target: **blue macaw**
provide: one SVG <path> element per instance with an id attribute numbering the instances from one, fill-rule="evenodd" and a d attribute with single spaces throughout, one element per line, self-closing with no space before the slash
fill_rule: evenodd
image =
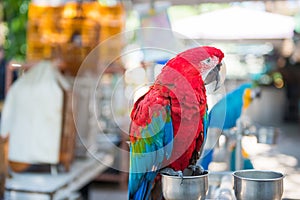
<path id="1" fill-rule="evenodd" d="M 247 109 L 251 102 L 255 97 L 259 95 L 258 90 L 254 90 L 252 83 L 246 83 L 241 85 L 236 89 L 230 92 L 214 105 L 209 113 L 209 117 L 208 128 L 216 128 L 222 130 L 227 130 L 232 128 L 236 126 L 236 122 L 238 118 L 240 118 L 242 111 L 243 110 Z M 204 153 L 205 157 L 201 160 L 201 164 L 205 170 L 207 169 L 210 162 L 211 162 L 213 154 L 213 149 L 206 149 Z M 253 168 L 251 162 L 246 161 L 245 168 Z"/>
<path id="2" fill-rule="evenodd" d="M 249 83 L 246 83 L 241 85 L 241 86 L 229 93 L 213 106 L 213 107 L 209 113 L 209 128 L 218 128 L 222 130 L 227 130 L 232 128 L 236 126 L 236 122 L 239 117 L 241 116 L 242 110 L 248 108 L 246 107 L 250 105 L 244 105 L 243 101 L 245 97 L 244 95 L 246 90 L 251 88 L 253 84 Z"/>

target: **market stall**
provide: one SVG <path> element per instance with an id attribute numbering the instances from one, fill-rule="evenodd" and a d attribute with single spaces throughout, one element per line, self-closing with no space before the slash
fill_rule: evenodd
<path id="1" fill-rule="evenodd" d="M 68 172 L 55 174 L 27 172 L 28 173 L 12 173 L 12 178 L 7 179 L 5 187 L 5 194 L 4 198 L 7 199 L 16 200 L 20 199 L 25 200 L 49 200 L 72 199 L 78 199 L 81 195 L 77 192 L 86 185 L 93 181 L 97 176 L 105 171 L 109 165 L 112 165 L 114 158 L 113 152 L 100 152 L 94 157 L 88 157 L 81 159 L 76 159 Z"/>
<path id="2" fill-rule="evenodd" d="M 1 136 L 8 138 L 9 145 L 7 162 L 11 173 L 6 182 L 5 191 L 5 197 L 11 199 L 60 199 L 70 197 L 84 186 L 96 179 L 126 183 L 126 174 L 120 173 L 116 176 L 110 175 L 99 177 L 114 165 L 116 153 L 111 147 L 101 148 L 101 138 L 106 138 L 105 134 L 115 136 L 117 144 L 126 149 L 125 142 L 120 130 L 114 129 L 99 129 L 97 123 L 100 115 L 94 119 L 93 112 L 90 108 L 94 93 L 94 84 L 97 80 L 97 74 L 104 65 L 109 63 L 109 69 L 105 72 L 111 76 L 123 74 L 121 63 L 117 61 L 111 63 L 111 59 L 119 55 L 122 45 L 122 41 L 114 41 L 113 45 L 109 44 L 97 49 L 97 45 L 108 38 L 122 31 L 124 27 L 124 17 L 125 11 L 121 2 L 114 5 L 104 5 L 97 2 L 71 2 L 55 5 L 37 4 L 33 1 L 29 5 L 28 14 L 27 45 L 26 62 L 11 61 L 7 66 L 6 75 L 6 87 L 7 97 L 3 108 L 2 117 Z M 83 64 L 84 59 L 93 51 L 96 56 L 92 61 L 87 61 Z M 124 163 L 117 163 L 124 168 L 129 167 L 125 156 Z M 12 77 L 13 72 L 20 75 L 14 83 Z M 100 108 L 104 99 L 98 98 L 96 103 Z"/>
<path id="3" fill-rule="evenodd" d="M 136 14 L 139 28 L 133 30 L 125 31 L 125 9 L 122 1 L 115 1 L 110 5 L 104 5 L 96 1 L 80 1 L 74 2 L 52 1 L 50 5 L 35 2 L 29 3 L 26 58 L 25 62 L 11 62 L 7 68 L 6 86 L 7 98 L 3 108 L 3 123 L 1 127 L 0 138 L 0 158 L 5 158 L 0 167 L 0 181 L 4 178 L 7 166 L 11 170 L 5 184 L 0 182 L 0 199 L 4 192 L 7 199 L 52 199 L 80 199 L 82 190 L 92 181 L 111 182 L 117 182 L 120 190 L 129 187 L 129 195 L 149 195 L 152 186 L 148 181 L 161 180 L 161 194 L 167 199 L 266 199 L 270 197 L 280 199 L 283 193 L 283 181 L 285 175 L 276 171 L 246 170 L 245 161 L 249 161 L 253 170 L 252 160 L 244 153 L 242 138 L 252 137 L 259 143 L 274 145 L 280 130 L 274 127 L 266 127 L 247 119 L 244 114 L 249 114 L 264 124 L 269 118 L 274 123 L 280 120 L 283 94 L 278 92 L 284 85 L 282 77 L 278 75 L 276 85 L 271 92 L 264 90 L 260 99 L 256 99 L 248 110 L 244 107 L 243 102 L 248 107 L 256 95 L 249 90 L 242 92 L 240 98 L 225 99 L 229 105 L 221 105 L 222 113 L 215 116 L 219 120 L 230 119 L 227 132 L 224 123 L 217 127 L 226 139 L 222 151 L 222 161 L 226 160 L 221 172 L 203 170 L 198 165 L 212 148 L 217 147 L 218 135 L 214 138 L 194 138 L 189 135 L 192 131 L 189 126 L 183 126 L 184 132 L 181 141 L 194 140 L 196 145 L 187 146 L 193 153 L 192 157 L 187 156 L 174 163 L 179 165 L 185 163 L 188 167 L 173 174 L 159 169 L 164 161 L 177 153 L 182 146 L 173 136 L 174 131 L 183 122 L 174 120 L 174 113 L 184 116 L 191 125 L 198 121 L 194 114 L 184 115 L 189 111 L 202 114 L 203 124 L 199 123 L 201 130 L 196 133 L 201 135 L 210 124 L 205 120 L 213 107 L 207 98 L 209 87 L 204 89 L 209 81 L 223 82 L 225 78 L 220 71 L 225 65 L 222 61 L 225 52 L 224 60 L 227 66 L 234 66 L 235 71 L 228 70 L 229 77 L 234 79 L 227 85 L 227 92 L 241 84 L 250 73 L 252 78 L 262 74 L 265 56 L 274 50 L 274 44 L 281 44 L 284 39 L 292 39 L 294 25 L 293 18 L 264 12 L 235 7 L 203 14 L 171 23 L 167 12 L 172 4 L 184 4 L 179 0 L 164 2 L 149 0 L 149 3 L 133 0 L 133 12 L 126 17 L 131 17 Z M 205 51 L 202 60 L 197 60 L 199 53 L 194 56 L 200 70 L 215 67 L 208 74 L 200 74 L 201 78 L 190 79 L 197 90 L 201 84 L 202 93 L 197 94 L 196 102 L 192 98 L 194 91 L 189 92 L 180 76 L 165 72 L 170 69 L 164 65 L 178 53 L 199 44 L 219 46 L 223 53 L 209 54 Z M 177 88 L 184 102 L 178 101 L 172 91 L 157 83 L 163 83 L 167 80 L 173 89 Z M 187 75 L 195 76 L 190 64 L 178 59 L 178 67 L 184 62 Z M 150 112 L 161 98 L 166 101 L 158 102 L 166 109 L 161 112 Z M 13 84 L 12 72 L 16 72 L 20 75 Z M 222 94 L 218 94 L 215 103 L 225 94 L 225 88 Z M 208 1 L 189 1 L 187 5 Z M 199 151 L 191 148 L 198 145 L 202 146 Z M 157 92 L 168 91 L 158 98 Z M 213 2 L 230 2 L 231 0 L 216 0 Z M 203 106 L 201 112 L 195 111 L 198 107 Z M 228 43 L 243 44 L 238 47 Z M 2 150 L 9 144 L 8 152 Z M 128 180 L 128 172 L 134 179 Z M 283 27 L 278 27 L 275 22 L 281 23 Z M 232 58 L 230 53 L 240 55 Z M 243 46 L 244 41 L 252 43 Z M 135 190 L 138 184 L 142 189 Z M 139 123 L 147 117 L 144 124 Z M 149 98 L 142 94 L 151 94 Z M 184 107 L 175 107 L 181 103 Z M 182 108 L 188 108 L 180 114 Z M 149 89 L 156 92 L 147 93 Z M 160 134 L 165 137 L 156 138 Z M 130 164 L 127 156 L 131 156 Z M 233 106 L 237 102 L 238 108 Z M 255 116 L 257 110 L 261 111 Z"/>

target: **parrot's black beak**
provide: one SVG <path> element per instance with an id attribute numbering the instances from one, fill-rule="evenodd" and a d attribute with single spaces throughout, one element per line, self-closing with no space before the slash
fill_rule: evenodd
<path id="1" fill-rule="evenodd" d="M 213 91 L 215 91 L 219 89 L 221 85 L 220 77 L 220 73 L 219 73 L 221 69 L 222 63 L 220 63 L 214 67 L 208 74 L 204 81 L 205 85 L 207 85 L 215 81 L 215 85 Z"/>
<path id="2" fill-rule="evenodd" d="M 261 88 L 257 87 L 257 88 L 251 90 L 251 95 L 252 99 L 259 98 L 261 97 Z"/>

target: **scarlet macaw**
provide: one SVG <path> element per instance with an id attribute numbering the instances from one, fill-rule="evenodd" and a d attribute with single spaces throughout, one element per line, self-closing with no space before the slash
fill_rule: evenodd
<path id="1" fill-rule="evenodd" d="M 167 62 L 155 82 L 147 93 L 136 101 L 131 113 L 130 140 L 130 165 L 128 198 L 136 200 L 146 200 L 150 198 L 154 183 L 160 169 L 165 168 L 170 168 L 175 171 L 182 171 L 191 165 L 195 165 L 199 157 L 199 152 L 205 139 L 207 123 L 207 108 L 205 84 L 214 84 L 215 91 L 220 85 L 220 78 L 219 74 L 221 67 L 224 55 L 222 51 L 217 48 L 206 46 L 189 49 L 179 54 Z M 157 199 L 153 196 L 152 199 Z"/>

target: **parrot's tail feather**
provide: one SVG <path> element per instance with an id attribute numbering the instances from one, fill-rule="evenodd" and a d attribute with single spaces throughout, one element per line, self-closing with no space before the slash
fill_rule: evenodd
<path id="1" fill-rule="evenodd" d="M 148 181 L 144 181 L 144 183 L 143 181 L 140 187 L 134 195 L 135 196 L 128 198 L 131 200 L 131 199 L 134 200 L 147 200 L 149 199 L 150 191 L 151 193 L 151 188 L 149 188 L 149 183 Z"/>

